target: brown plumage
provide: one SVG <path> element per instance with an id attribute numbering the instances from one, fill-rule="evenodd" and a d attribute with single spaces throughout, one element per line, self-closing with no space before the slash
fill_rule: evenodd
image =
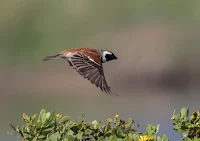
<path id="1" fill-rule="evenodd" d="M 91 58 L 96 62 L 100 64 L 102 64 L 101 60 L 100 59 L 101 55 L 96 49 L 84 48 L 75 48 L 77 49 L 65 50 L 60 53 L 61 54 L 65 54 L 70 53 L 68 52 L 74 53 L 78 52 L 87 56 L 93 57 Z"/>
<path id="2" fill-rule="evenodd" d="M 109 94 L 111 94 L 112 93 L 110 89 L 112 89 L 108 85 L 106 81 L 102 64 L 108 61 L 110 61 L 117 58 L 112 52 L 104 50 L 99 49 L 83 48 L 77 48 L 73 49 L 65 50 L 56 55 L 52 56 L 48 56 L 43 59 L 43 61 L 51 60 L 55 58 L 60 57 L 67 60 L 70 66 L 71 66 L 81 75 L 85 78 L 87 78 L 91 83 L 96 85 L 96 87 L 100 87 L 101 90 Z"/>

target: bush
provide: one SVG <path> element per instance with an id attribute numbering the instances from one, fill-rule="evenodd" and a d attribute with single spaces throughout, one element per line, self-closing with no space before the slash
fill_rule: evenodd
<path id="1" fill-rule="evenodd" d="M 24 121 L 25 125 L 21 126 L 14 126 L 10 124 L 13 129 L 21 135 L 21 139 L 25 141 L 83 141 L 81 140 L 98 141 L 141 141 L 168 141 L 168 137 L 166 135 L 156 136 L 159 129 L 159 125 L 155 126 L 147 124 L 146 131 L 144 135 L 133 128 L 134 121 L 130 118 L 126 121 L 119 119 L 119 115 L 116 115 L 113 119 L 109 118 L 107 119 L 107 123 L 103 126 L 100 121 L 95 120 L 90 123 L 86 123 L 83 119 L 84 115 L 82 115 L 81 121 L 71 121 L 69 116 L 64 116 L 60 114 L 55 114 L 55 112 L 48 112 L 47 113 L 45 109 L 41 109 L 38 118 L 37 115 L 29 116 L 24 113 L 22 117 L 23 121 Z"/>
<path id="2" fill-rule="evenodd" d="M 179 113 L 175 115 L 175 110 L 171 119 L 175 121 L 171 124 L 175 125 L 173 129 L 177 132 L 181 134 L 184 141 L 200 141 L 200 111 L 198 110 L 191 115 L 190 118 L 188 118 L 189 110 L 188 108 L 182 108 L 180 112 Z"/>
<path id="3" fill-rule="evenodd" d="M 25 125 L 21 126 L 17 125 L 18 126 L 9 125 L 21 136 L 18 136 L 20 140 L 27 141 L 87 141 L 85 140 L 94 141 L 168 141 L 168 137 L 164 134 L 159 136 L 157 134 L 159 129 L 159 125 L 155 126 L 147 124 L 145 133 L 138 132 L 134 127 L 134 121 L 130 118 L 126 121 L 119 119 L 119 115 L 117 115 L 113 118 L 108 118 L 106 124 L 104 125 L 99 121 L 95 120 L 90 123 L 86 123 L 83 119 L 84 115 L 81 116 L 80 120 L 76 121 L 71 121 L 69 116 L 64 116 L 60 114 L 55 114 L 55 112 L 47 112 L 43 108 L 38 115 L 29 116 L 24 113 L 22 117 L 23 121 L 24 121 Z M 177 114 L 175 114 L 175 110 L 172 117 L 174 127 L 173 129 L 182 135 L 182 141 L 200 141 L 200 111 L 198 110 L 195 112 L 188 118 L 189 108 L 182 108 L 180 112 Z"/>

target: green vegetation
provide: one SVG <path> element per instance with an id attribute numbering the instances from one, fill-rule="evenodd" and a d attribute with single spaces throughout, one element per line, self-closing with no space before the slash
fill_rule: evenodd
<path id="1" fill-rule="evenodd" d="M 172 123 L 174 126 L 174 130 L 181 134 L 184 139 L 184 141 L 200 141 L 200 111 L 198 110 L 191 115 L 190 118 L 188 118 L 189 110 L 188 108 L 182 108 L 180 112 L 177 114 L 175 114 L 175 111 L 171 119 L 175 121 Z"/>
<path id="2" fill-rule="evenodd" d="M 117 141 L 117 140 L 121 141 L 125 140 L 126 141 L 156 141 L 154 140 L 163 141 L 168 141 L 168 137 L 166 135 L 156 136 L 159 129 L 159 125 L 155 126 L 147 124 L 146 131 L 143 135 L 141 132 L 139 132 L 134 129 L 134 121 L 130 118 L 126 121 L 119 119 L 119 115 L 116 115 L 113 119 L 108 117 L 106 125 L 102 125 L 100 121 L 95 120 L 90 123 L 86 123 L 83 119 L 84 115 L 77 121 L 71 121 L 69 116 L 64 116 L 60 114 L 55 114 L 55 112 L 47 112 L 43 108 L 38 115 L 29 116 L 24 113 L 22 118 L 25 124 L 26 125 L 20 126 L 14 126 L 10 124 L 13 129 L 20 134 L 22 139 L 25 141 L 73 141 L 90 140 L 94 141 L 96 140 L 101 141 L 105 140 L 112 141 Z"/>
<path id="3" fill-rule="evenodd" d="M 134 128 L 134 121 L 130 118 L 126 121 L 119 119 L 119 115 L 117 115 L 113 118 L 108 118 L 105 125 L 101 124 L 101 121 L 94 120 L 90 123 L 87 123 L 83 120 L 84 116 L 83 114 L 78 121 L 71 121 L 69 116 L 64 116 L 61 114 L 55 114 L 55 112 L 47 112 L 43 108 L 38 115 L 29 116 L 24 113 L 22 118 L 25 124 L 26 125 L 20 126 L 14 126 L 10 124 L 13 129 L 20 134 L 22 139 L 25 141 L 80 141 L 85 140 L 96 141 L 94 140 L 101 141 L 105 141 L 103 140 L 110 141 L 168 141 L 168 137 L 164 134 L 159 136 L 157 134 L 159 130 L 159 125 L 155 126 L 147 124 L 145 133 L 138 132 Z M 188 118 L 189 108 L 182 108 L 180 112 L 177 114 L 174 113 L 171 119 L 175 121 L 172 123 L 174 126 L 174 130 L 181 134 L 183 138 L 182 141 L 200 141 L 200 111 L 198 110 L 195 112 Z"/>

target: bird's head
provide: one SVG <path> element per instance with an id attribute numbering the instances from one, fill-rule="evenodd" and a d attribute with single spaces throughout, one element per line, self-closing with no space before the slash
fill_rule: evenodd
<path id="1" fill-rule="evenodd" d="M 102 62 L 105 63 L 105 62 L 110 61 L 118 58 L 114 55 L 115 54 L 109 51 L 103 50 L 102 53 Z"/>

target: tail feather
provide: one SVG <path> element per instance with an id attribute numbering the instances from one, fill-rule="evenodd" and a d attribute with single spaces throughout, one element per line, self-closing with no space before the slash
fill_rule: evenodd
<path id="1" fill-rule="evenodd" d="M 46 61 L 54 59 L 60 56 L 60 54 L 56 54 L 58 55 L 51 56 L 47 56 L 42 60 L 45 61 Z"/>

